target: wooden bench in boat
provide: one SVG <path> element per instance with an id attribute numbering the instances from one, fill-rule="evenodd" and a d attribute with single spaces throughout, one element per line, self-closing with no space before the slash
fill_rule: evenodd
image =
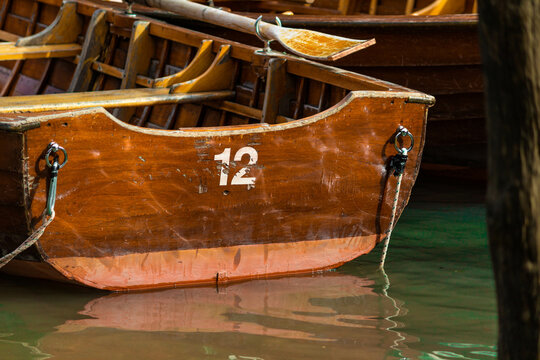
<path id="1" fill-rule="evenodd" d="M 16 43 L 10 42 L 5 43 L 0 43 L 0 61 L 13 60 L 20 60 L 44 58 L 65 57 L 75 56 L 79 54 L 81 50 L 81 46 L 78 44 L 64 44 L 32 46 L 17 46 Z"/>
<path id="2" fill-rule="evenodd" d="M 19 38 L 19 36 L 3 30 L 0 30 L 0 41 L 14 42 L 18 40 Z"/>
<path id="3" fill-rule="evenodd" d="M 120 108 L 124 107 L 145 106 L 164 104 L 171 104 L 192 103 L 216 100 L 223 100 L 234 96 L 234 91 L 218 91 L 187 93 L 170 93 L 169 88 L 137 88 L 135 89 L 128 89 L 91 92 L 66 93 L 24 96 L 17 96 L 0 98 L 0 113 L 39 112 L 61 110 L 70 110 L 81 109 L 91 107 Z"/>
<path id="4" fill-rule="evenodd" d="M 17 36 L 8 36 L 9 32 L 0 34 L 0 39 L 11 41 L 6 43 L 0 43 L 0 60 L 21 60 L 41 58 L 68 57 L 78 55 L 83 47 L 75 42 L 82 29 L 82 23 L 76 11 L 76 5 L 73 3 L 67 3 L 60 10 L 55 20 L 43 31 L 34 35 L 17 39 Z"/>

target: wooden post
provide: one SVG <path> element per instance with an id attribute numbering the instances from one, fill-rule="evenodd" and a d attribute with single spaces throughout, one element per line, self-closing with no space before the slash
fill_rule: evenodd
<path id="1" fill-rule="evenodd" d="M 484 65 L 488 138 L 488 168 L 489 178 L 487 204 L 487 215 L 490 246 L 495 274 L 499 320 L 499 359 L 540 359 L 539 343 L 540 301 L 539 262 L 540 240 L 540 50 L 540 0 L 484 0 L 479 2 L 481 47 Z"/>

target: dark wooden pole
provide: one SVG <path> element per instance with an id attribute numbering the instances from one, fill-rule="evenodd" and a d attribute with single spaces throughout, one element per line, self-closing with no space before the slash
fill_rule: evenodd
<path id="1" fill-rule="evenodd" d="M 487 203 L 487 215 L 489 239 L 495 275 L 499 318 L 499 360 L 512 359 L 520 360 L 539 359 L 540 287 L 539 279 L 540 215 L 540 0 L 479 0 L 480 36 L 485 78 L 488 139 L 488 171 L 489 177 Z"/>

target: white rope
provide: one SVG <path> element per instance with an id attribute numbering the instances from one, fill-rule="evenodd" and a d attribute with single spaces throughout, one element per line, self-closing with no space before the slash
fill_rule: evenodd
<path id="1" fill-rule="evenodd" d="M 401 309 L 398 305 L 396 300 L 392 297 L 388 295 L 388 290 L 390 287 L 390 280 L 383 267 L 380 270 L 383 276 L 385 283 L 382 289 L 383 295 L 387 298 L 392 302 L 393 306 L 396 310 L 396 313 L 392 315 L 389 315 L 384 319 L 392 323 L 392 326 L 386 328 L 387 331 L 393 332 L 398 335 L 398 339 L 395 339 L 391 348 L 395 350 L 401 355 L 402 351 L 399 349 L 400 343 L 407 339 L 397 330 L 398 326 L 398 323 L 393 319 L 401 315 Z"/>
<path id="2" fill-rule="evenodd" d="M 394 228 L 395 224 L 394 225 L 397 209 L 397 205 L 399 197 L 400 190 L 403 173 L 402 173 L 397 177 L 397 181 L 391 217 L 389 227 L 386 233 L 387 235 L 385 240 L 380 262 L 379 269 L 384 269 L 385 262 L 387 254 L 391 236 L 392 229 Z"/>
<path id="3" fill-rule="evenodd" d="M 52 222 L 55 216 L 54 209 L 51 214 L 47 219 L 47 216 L 44 216 L 43 224 L 38 228 L 18 247 L 12 252 L 0 258 L 0 268 L 1 268 L 11 261 L 16 256 L 36 243 L 43 234 L 48 225 Z"/>

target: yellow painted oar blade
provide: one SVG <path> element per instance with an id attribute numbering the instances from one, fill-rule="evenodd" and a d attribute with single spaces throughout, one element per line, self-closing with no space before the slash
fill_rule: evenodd
<path id="1" fill-rule="evenodd" d="M 319 60 L 332 61 L 338 59 L 375 44 L 375 39 L 365 40 L 358 40 L 341 37 L 304 29 L 280 28 L 276 28 L 276 40 L 288 50 L 297 55 L 306 58 L 314 60 Z"/>

